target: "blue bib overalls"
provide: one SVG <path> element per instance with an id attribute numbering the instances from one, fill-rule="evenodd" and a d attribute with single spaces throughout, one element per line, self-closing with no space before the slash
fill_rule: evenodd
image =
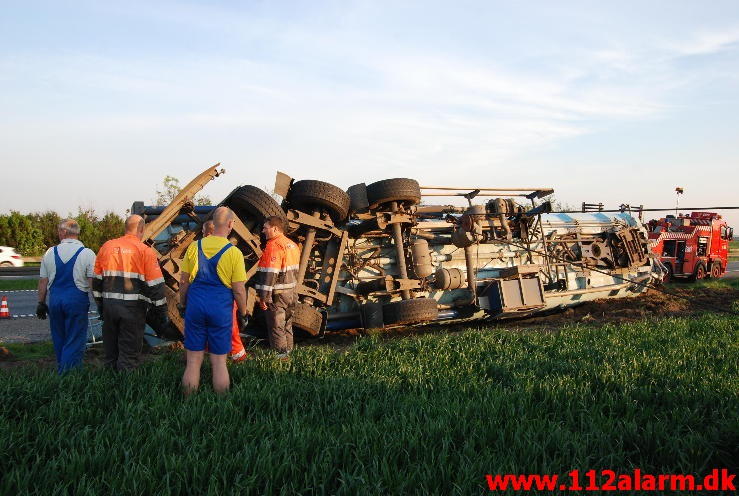
<path id="1" fill-rule="evenodd" d="M 76 260 L 85 247 L 81 247 L 65 264 L 59 257 L 57 247 L 54 247 L 55 271 L 55 277 L 50 287 L 49 298 L 49 316 L 52 339 L 57 361 L 59 374 L 81 365 L 87 337 L 89 302 L 89 297 L 87 293 L 78 289 L 74 282 L 73 271 Z"/>
<path id="2" fill-rule="evenodd" d="M 217 266 L 221 256 L 232 246 L 229 242 L 214 256 L 208 260 L 203 252 L 201 240 L 198 240 L 198 270 L 194 280 L 188 289 L 185 319 L 185 349 L 192 351 L 204 351 L 207 342 L 209 352 L 213 354 L 228 354 L 231 350 L 231 333 L 233 321 L 233 291 L 221 281 L 217 273 Z"/>

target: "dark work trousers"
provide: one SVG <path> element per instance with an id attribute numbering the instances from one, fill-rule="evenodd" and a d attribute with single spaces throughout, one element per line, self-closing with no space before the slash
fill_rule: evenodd
<path id="1" fill-rule="evenodd" d="M 273 294 L 272 301 L 268 306 L 265 316 L 268 328 L 268 335 L 270 347 L 280 353 L 290 352 L 293 348 L 293 333 L 292 322 L 293 310 L 297 301 L 297 294 L 293 291 L 288 292 Z"/>
<path id="2" fill-rule="evenodd" d="M 146 306 L 144 302 L 124 302 L 106 299 L 103 304 L 103 342 L 105 354 L 105 366 L 118 370 L 134 370 L 139 364 L 139 357 L 142 349 L 143 339 L 146 322 Z"/>

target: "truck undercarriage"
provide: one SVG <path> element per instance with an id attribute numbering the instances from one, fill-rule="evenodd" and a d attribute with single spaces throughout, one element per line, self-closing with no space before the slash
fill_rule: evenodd
<path id="1" fill-rule="evenodd" d="M 394 178 L 368 184 L 360 183 L 345 190 L 319 180 L 296 180 L 278 172 L 274 192 L 284 200 L 280 203 L 271 195 L 252 185 L 238 186 L 219 204 L 232 208 L 238 219 L 229 239 L 244 253 L 249 287 L 253 280 L 263 245 L 258 233 L 265 218 L 274 214 L 287 219 L 288 235 L 302 246 L 297 291 L 300 300 L 293 315 L 293 326 L 313 335 L 329 330 L 352 328 L 372 329 L 445 320 L 522 317 L 601 298 L 631 297 L 645 292 L 649 281 L 662 279 L 660 269 L 650 254 L 645 227 L 629 214 L 580 213 L 554 214 L 545 198 L 554 191 L 549 188 L 524 188 L 520 189 L 421 187 L 414 179 Z M 154 329 L 163 337 L 180 338 L 184 325 L 176 309 L 179 267 L 188 245 L 202 236 L 200 227 L 215 207 L 194 207 L 192 199 L 207 182 L 223 173 L 217 165 L 197 176 L 166 208 L 148 207 L 137 201 L 131 211 L 147 218 L 144 241 L 156 248 L 165 278 L 170 320 L 168 329 Z M 435 197 L 463 197 L 468 203 L 467 207 L 425 204 Z M 247 307 L 258 316 L 255 291 L 248 288 Z M 523 207 L 512 196 L 531 203 Z"/>

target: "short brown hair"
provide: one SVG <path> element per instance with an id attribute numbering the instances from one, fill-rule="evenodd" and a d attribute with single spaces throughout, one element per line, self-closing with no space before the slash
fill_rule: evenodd
<path id="1" fill-rule="evenodd" d="M 279 216 L 270 216 L 265 219 L 265 224 L 269 224 L 272 227 L 277 227 L 283 234 L 285 231 L 285 219 Z"/>

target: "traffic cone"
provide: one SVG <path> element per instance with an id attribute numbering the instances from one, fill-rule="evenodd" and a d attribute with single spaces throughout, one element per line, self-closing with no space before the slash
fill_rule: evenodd
<path id="1" fill-rule="evenodd" d="M 11 318 L 7 302 L 7 297 L 3 296 L 1 301 L 0 304 L 0 319 L 7 318 Z"/>

